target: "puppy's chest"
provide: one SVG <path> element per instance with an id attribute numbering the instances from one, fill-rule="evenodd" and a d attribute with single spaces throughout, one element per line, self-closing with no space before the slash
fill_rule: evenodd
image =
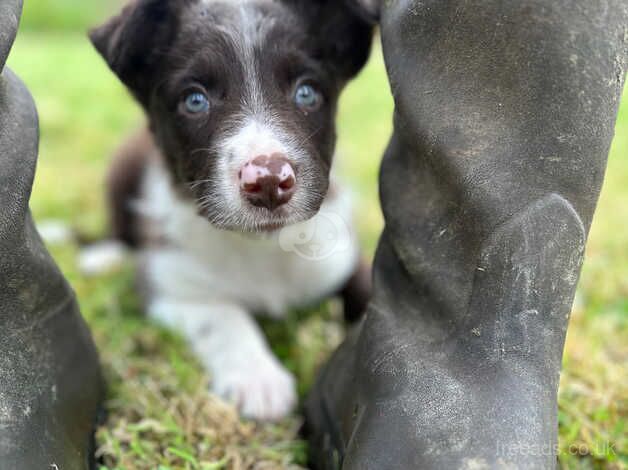
<path id="1" fill-rule="evenodd" d="M 152 290 L 159 294 L 179 297 L 183 300 L 202 301 L 220 297 L 240 303 L 252 310 L 280 316 L 290 307 L 306 305 L 336 292 L 352 273 L 358 258 L 358 250 L 351 222 L 351 208 L 346 196 L 340 193 L 324 203 L 319 215 L 312 220 L 265 235 L 251 235 L 218 230 L 197 214 L 193 204 L 181 200 L 174 194 L 163 171 L 157 167 L 151 169 L 146 175 L 142 200 L 138 206 L 153 235 L 164 242 L 145 251 Z"/>

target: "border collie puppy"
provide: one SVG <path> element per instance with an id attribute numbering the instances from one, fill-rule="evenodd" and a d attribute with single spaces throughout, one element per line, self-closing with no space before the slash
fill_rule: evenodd
<path id="1" fill-rule="evenodd" d="M 255 419 L 278 420 L 290 412 L 296 401 L 294 378 L 273 355 L 251 314 L 262 313 L 280 317 L 287 309 L 308 304 L 344 292 L 347 315 L 359 314 L 367 299 L 370 273 L 361 266 L 346 193 L 329 182 L 335 143 L 335 116 L 339 93 L 368 59 L 373 29 L 342 0 L 138 0 L 89 35 L 95 47 L 144 108 L 150 129 L 131 140 L 116 158 L 108 180 L 114 236 L 140 251 L 139 277 L 146 294 L 146 309 L 151 318 L 183 333 L 212 376 L 214 392 L 236 403 L 243 415 Z"/>

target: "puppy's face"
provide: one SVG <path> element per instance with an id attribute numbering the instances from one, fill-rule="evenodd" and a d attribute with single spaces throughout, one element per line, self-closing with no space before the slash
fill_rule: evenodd
<path id="1" fill-rule="evenodd" d="M 195 200 L 202 215 L 219 228 L 244 231 L 270 230 L 307 219 L 316 214 L 327 192 L 330 167 L 335 143 L 335 114 L 338 97 L 344 85 L 365 63 L 370 48 L 371 27 L 340 0 L 138 0 L 102 27 L 92 32 L 91 39 L 114 71 L 129 88 L 146 110 L 154 135 L 166 158 L 175 183 L 182 194 Z"/>

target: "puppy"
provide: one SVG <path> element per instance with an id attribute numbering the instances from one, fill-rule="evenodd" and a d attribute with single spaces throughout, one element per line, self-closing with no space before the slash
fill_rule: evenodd
<path id="1" fill-rule="evenodd" d="M 212 375 L 214 393 L 236 403 L 244 416 L 262 420 L 277 420 L 288 414 L 296 403 L 295 380 L 273 355 L 251 314 L 263 313 L 279 317 L 290 308 L 305 305 L 342 292 L 348 316 L 360 313 L 368 297 L 370 273 L 361 265 L 347 197 L 342 188 L 330 184 L 330 170 L 335 143 L 335 116 L 339 93 L 368 59 L 373 29 L 342 0 L 138 0 L 126 7 L 121 14 L 89 34 L 94 46 L 143 107 L 148 118 L 149 130 L 133 138 L 119 154 L 108 178 L 114 236 L 140 251 L 140 281 L 145 288 L 147 313 L 154 319 L 183 333 Z"/>

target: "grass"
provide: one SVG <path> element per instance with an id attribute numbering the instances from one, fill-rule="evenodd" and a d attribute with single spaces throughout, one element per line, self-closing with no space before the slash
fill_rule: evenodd
<path id="1" fill-rule="evenodd" d="M 76 267 L 77 244 L 51 245 L 51 251 L 76 290 L 84 314 L 92 328 L 109 384 L 107 407 L 110 419 L 97 433 L 99 459 L 103 469 L 264 469 L 297 468 L 305 464 L 306 446 L 298 437 L 298 415 L 276 425 L 259 425 L 241 421 L 233 409 L 207 393 L 208 379 L 181 339 L 148 323 L 142 316 L 133 288 L 133 266 L 95 279 L 82 277 Z M 37 220 L 62 219 L 86 237 L 100 237 L 106 230 L 102 183 L 108 156 L 128 133 L 142 124 L 141 114 L 80 33 L 72 32 L 99 16 L 99 10 L 75 13 L 72 0 L 49 2 L 41 0 L 27 2 L 25 23 L 9 62 L 30 87 L 38 104 L 41 120 L 41 152 L 31 207 Z M 563 469 L 628 469 L 628 249 L 628 231 L 624 222 L 628 216 L 628 101 L 620 114 L 607 177 L 591 236 L 567 342 L 560 392 L 560 456 Z M 359 196 L 359 230 L 368 253 L 372 254 L 382 225 L 377 199 L 377 168 L 390 131 L 392 106 L 381 57 L 376 54 L 363 75 L 350 87 L 342 103 L 340 118 L 339 168 Z M 338 306 L 330 301 L 311 312 L 293 312 L 285 323 L 263 322 L 277 353 L 298 378 L 302 395 L 311 383 L 316 369 L 342 337 Z"/>
<path id="2" fill-rule="evenodd" d="M 65 31 L 82 32 L 88 27 L 95 25 L 99 23 L 118 9 L 123 4 L 123 0 L 110 0 L 106 1 L 98 0 L 24 0 L 23 17 L 21 25 L 22 30 L 33 31 Z"/>

